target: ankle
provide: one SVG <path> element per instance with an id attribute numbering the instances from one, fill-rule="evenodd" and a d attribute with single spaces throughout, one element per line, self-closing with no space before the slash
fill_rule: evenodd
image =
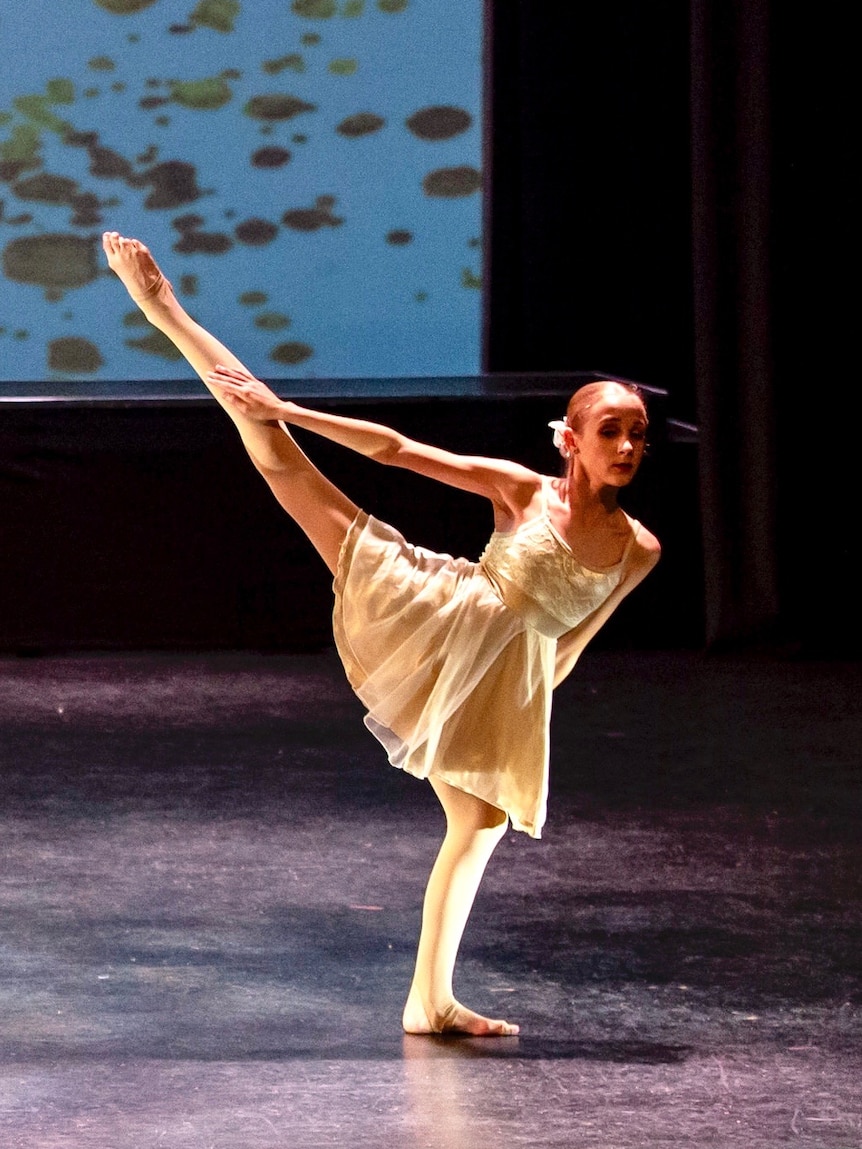
<path id="1" fill-rule="evenodd" d="M 135 304 L 149 321 L 155 326 L 163 329 L 170 320 L 172 309 L 175 303 L 175 299 L 168 280 L 161 280 L 141 296 L 133 297 Z"/>

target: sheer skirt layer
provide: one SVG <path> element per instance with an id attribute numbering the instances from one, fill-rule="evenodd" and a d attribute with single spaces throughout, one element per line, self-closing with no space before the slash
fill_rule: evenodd
<path id="1" fill-rule="evenodd" d="M 528 625 L 500 599 L 478 563 L 412 546 L 393 528 L 360 511 L 345 540 L 335 578 L 334 638 L 349 681 L 367 711 L 365 723 L 386 749 L 390 763 L 418 777 L 434 776 L 507 812 L 514 827 L 538 838 L 546 815 L 548 776 L 548 736 L 556 643 Z"/>

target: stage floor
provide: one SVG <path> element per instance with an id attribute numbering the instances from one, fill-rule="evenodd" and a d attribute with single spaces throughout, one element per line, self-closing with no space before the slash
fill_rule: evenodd
<path id="1" fill-rule="evenodd" d="M 588 653 L 556 697 L 550 819 L 541 843 L 510 832 L 492 860 L 463 947 L 457 993 L 474 1008 L 521 1023 L 521 1037 L 489 1040 L 403 1037 L 398 1024 L 418 928 L 422 891 L 443 827 L 430 787 L 394 771 L 367 730 L 332 652 L 309 655 L 112 655 L 0 661 L 0 1012 L 0 1143 L 4 1149 L 313 1149 L 468 1149 L 473 1145 L 613 1149 L 673 1147 L 856 1149 L 862 1145 L 862 849 L 860 841 L 860 675 L 858 665 L 655 653 Z"/>

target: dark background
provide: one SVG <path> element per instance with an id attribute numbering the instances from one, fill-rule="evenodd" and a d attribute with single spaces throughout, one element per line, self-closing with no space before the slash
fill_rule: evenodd
<path id="1" fill-rule="evenodd" d="M 597 7 L 501 3 L 488 12 L 489 95 L 486 366 L 490 373 L 602 371 L 668 389 L 671 399 L 658 413 L 651 457 L 627 506 L 661 537 L 666 551 L 661 566 L 599 639 L 607 645 L 755 647 L 809 655 L 855 654 L 858 637 L 854 566 L 856 523 L 846 495 L 859 463 L 850 220 L 859 189 L 851 182 L 850 31 L 762 1 L 646 4 L 625 1 Z M 329 597 L 327 572 L 267 495 L 222 415 L 207 404 L 3 405 L 0 409 L 0 524 L 5 552 L 0 581 L 0 649 L 25 653 L 81 648 L 199 647 L 293 649 L 327 642 Z M 547 470 L 557 465 L 544 422 L 561 414 L 564 398 L 527 386 L 522 396 L 337 403 L 338 411 L 380 419 L 445 446 L 513 457 Z M 361 503 L 423 544 L 476 556 L 491 525 L 479 500 L 385 470 L 316 442 L 313 455 Z M 699 446 L 666 436 L 666 415 L 699 425 Z"/>

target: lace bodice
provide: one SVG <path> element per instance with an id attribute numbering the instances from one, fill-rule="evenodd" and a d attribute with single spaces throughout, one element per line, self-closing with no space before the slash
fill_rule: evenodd
<path id="1" fill-rule="evenodd" d="M 632 534 L 621 560 L 612 567 L 601 570 L 591 569 L 579 561 L 551 524 L 545 499 L 542 514 L 512 532 L 494 532 L 479 561 L 482 569 L 504 603 L 523 617 L 527 623 L 548 637 L 557 638 L 583 621 L 602 605 L 618 584 L 639 525 L 631 519 Z"/>

